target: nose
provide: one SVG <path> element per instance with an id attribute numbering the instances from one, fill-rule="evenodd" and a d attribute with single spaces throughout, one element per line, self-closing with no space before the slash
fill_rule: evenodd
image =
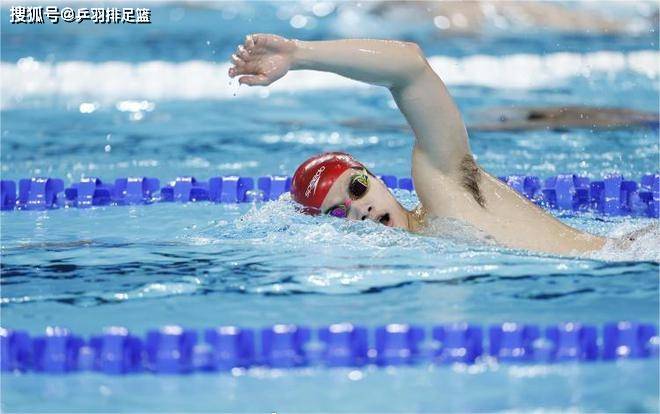
<path id="1" fill-rule="evenodd" d="M 370 218 L 370 214 L 373 209 L 373 207 L 369 205 L 364 205 L 353 202 L 352 206 L 355 212 L 357 220 L 365 220 Z"/>

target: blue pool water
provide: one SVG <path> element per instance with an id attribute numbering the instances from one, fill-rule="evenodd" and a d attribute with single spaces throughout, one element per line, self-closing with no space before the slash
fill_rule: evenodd
<path id="1" fill-rule="evenodd" d="M 622 319 L 658 323 L 658 234 L 650 234 L 627 252 L 608 249 L 583 258 L 554 257 L 478 244 L 452 233 L 439 237 L 414 235 L 370 223 L 300 216 L 287 199 L 256 205 L 178 204 L 1 213 L 2 326 L 40 333 L 48 326 L 65 326 L 83 335 L 100 332 L 104 326 L 122 325 L 137 333 L 171 323 L 196 328 L 230 324 L 257 328 L 280 322 L 320 325 L 344 320 L 373 327 L 390 322 L 439 323 L 465 320 L 484 325 L 512 320 L 546 325 L 572 320 L 596 324 Z M 152 26 L 2 25 L 1 169 L 3 180 L 42 175 L 63 178 L 67 185 L 92 175 L 108 180 L 137 174 L 169 180 L 181 175 L 195 176 L 289 174 L 308 156 L 326 150 L 348 150 L 377 172 L 409 177 L 412 137 L 386 91 L 313 74 L 295 74 L 268 89 L 249 90 L 228 82 L 225 59 L 247 32 L 260 31 L 313 40 L 347 35 L 339 9 L 316 20 L 314 28 L 294 29 L 282 9 L 304 7 L 291 3 L 220 3 L 217 8 L 154 4 Z M 424 366 L 394 369 L 310 369 L 165 377 L 146 375 L 115 377 L 86 373 L 60 377 L 29 374 L 1 376 L 3 411 L 251 411 L 490 411 L 503 410 L 658 411 L 658 361 L 654 359 L 611 363 L 517 366 Z M 438 40 L 424 25 L 397 28 L 396 36 L 418 41 L 445 80 L 465 115 L 474 152 L 482 166 L 493 174 L 535 174 L 543 177 L 571 171 L 597 178 L 613 171 L 634 179 L 658 169 L 658 128 L 538 130 L 515 132 L 486 132 L 478 128 L 491 108 L 518 106 L 593 105 L 656 112 L 659 98 L 657 33 L 599 36 L 507 32 Z M 653 219 L 560 215 L 566 223 L 599 234 L 615 236 L 653 223 Z M 405 206 L 415 206 L 415 194 L 396 191 Z M 375 20 L 360 35 L 384 36 Z M 1 22 L 9 21 L 3 4 Z"/>

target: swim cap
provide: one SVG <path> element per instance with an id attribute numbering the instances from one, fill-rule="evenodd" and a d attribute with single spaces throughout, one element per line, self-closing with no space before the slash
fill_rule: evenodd
<path id="1" fill-rule="evenodd" d="M 291 193 L 294 200 L 306 207 L 304 211 L 310 214 L 316 214 L 320 213 L 320 207 L 331 187 L 338 177 L 346 170 L 354 167 L 361 168 L 364 166 L 347 153 L 339 152 L 330 152 L 314 156 L 302 163 L 297 169 L 294 174 L 291 186 Z"/>

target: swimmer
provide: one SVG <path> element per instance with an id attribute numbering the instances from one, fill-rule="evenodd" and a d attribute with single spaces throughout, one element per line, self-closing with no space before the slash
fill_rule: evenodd
<path id="1" fill-rule="evenodd" d="M 298 41 L 271 34 L 254 34 L 248 36 L 231 57 L 230 77 L 239 77 L 239 83 L 251 86 L 266 86 L 285 76 L 289 70 L 313 70 L 331 72 L 356 80 L 388 88 L 416 136 L 412 156 L 412 176 L 420 204 L 410 212 L 402 206 L 382 181 L 378 179 L 361 163 L 346 153 L 326 153 L 312 157 L 301 164 L 294 174 L 291 189 L 292 198 L 303 206 L 304 211 L 311 214 L 324 214 L 356 220 L 372 220 L 388 226 L 421 233 L 433 218 L 445 218 L 467 223 L 483 232 L 503 246 L 555 254 L 580 254 L 601 249 L 608 242 L 606 238 L 589 234 L 564 224 L 495 177 L 484 171 L 475 161 L 469 146 L 467 131 L 459 111 L 443 82 L 428 63 L 421 49 L 414 43 L 384 40 Z"/>

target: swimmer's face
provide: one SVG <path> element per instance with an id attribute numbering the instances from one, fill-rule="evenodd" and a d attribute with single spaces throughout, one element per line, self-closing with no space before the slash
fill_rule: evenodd
<path id="1" fill-rule="evenodd" d="M 372 220 L 391 227 L 408 228 L 407 217 L 404 209 L 381 180 L 367 172 L 364 168 L 350 168 L 337 178 L 330 189 L 321 206 L 321 211 L 326 214 L 336 209 L 345 209 L 346 218 L 353 220 Z M 355 198 L 355 191 L 350 188 L 352 182 L 358 174 L 367 174 L 367 189 L 359 198 Z"/>

